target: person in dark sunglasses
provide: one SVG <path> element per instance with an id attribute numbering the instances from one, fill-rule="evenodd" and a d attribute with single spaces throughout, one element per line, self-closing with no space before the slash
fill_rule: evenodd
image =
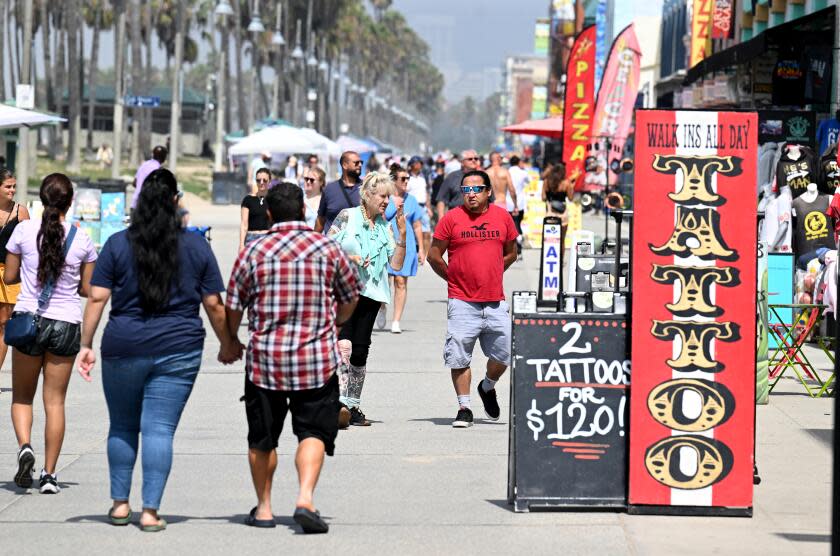
<path id="1" fill-rule="evenodd" d="M 516 240 L 518 233 L 512 218 L 506 210 L 490 202 L 492 182 L 488 174 L 480 169 L 464 173 L 459 189 L 464 204 L 447 212 L 437 225 L 428 258 L 431 267 L 448 284 L 447 335 L 444 351 L 445 365 L 449 367 L 458 402 L 458 411 L 452 427 L 465 428 L 473 425 L 470 396 L 472 352 L 477 339 L 488 359 L 486 377 L 476 386 L 488 419 L 494 421 L 499 419 L 500 413 L 495 386 L 510 363 L 511 324 L 503 286 L 503 272 L 517 259 Z M 447 252 L 447 261 L 442 257 Z"/>
<path id="2" fill-rule="evenodd" d="M 346 151 L 341 156 L 339 161 L 342 169 L 342 174 L 339 180 L 329 183 L 323 190 L 315 224 L 314 231 L 322 233 L 328 232 L 338 214 L 344 209 L 357 207 L 360 203 L 360 190 L 362 167 L 362 161 L 358 153 L 354 151 Z"/>
<path id="3" fill-rule="evenodd" d="M 249 243 L 265 235 L 270 227 L 265 205 L 265 199 L 271 179 L 271 171 L 267 168 L 260 168 L 256 173 L 256 185 L 257 189 L 255 195 L 246 195 L 243 199 L 241 205 L 240 244 L 240 250 Z"/>

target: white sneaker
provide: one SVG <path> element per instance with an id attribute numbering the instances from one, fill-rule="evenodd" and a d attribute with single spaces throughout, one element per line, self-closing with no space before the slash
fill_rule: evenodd
<path id="1" fill-rule="evenodd" d="M 391 329 L 391 333 L 398 334 L 402 333 L 402 332 L 399 321 L 393 321 Z"/>
<path id="2" fill-rule="evenodd" d="M 55 474 L 49 474 L 44 470 L 42 469 L 40 477 L 40 494 L 57 494 L 61 490 L 58 484 L 57 477 Z"/>
<path id="3" fill-rule="evenodd" d="M 381 304 L 381 305 L 376 318 L 376 325 L 379 330 L 384 330 L 386 325 L 386 304 Z"/>

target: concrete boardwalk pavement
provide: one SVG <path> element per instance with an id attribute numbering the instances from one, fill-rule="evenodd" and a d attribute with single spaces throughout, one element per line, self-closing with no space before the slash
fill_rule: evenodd
<path id="1" fill-rule="evenodd" d="M 340 433 L 335 457 L 327 459 L 315 500 L 331 527 L 328 535 L 308 537 L 299 533 L 291 518 L 296 492 L 296 477 L 292 458 L 295 442 L 288 429 L 282 437 L 274 493 L 278 529 L 257 531 L 241 523 L 255 501 L 247 464 L 246 423 L 242 404 L 243 364 L 225 368 L 214 360 L 219 346 L 211 332 L 206 343 L 203 366 L 175 439 L 174 463 L 161 508 L 170 528 L 156 535 L 142 533 L 136 525 L 118 529 L 108 524 L 109 482 L 105 450 L 108 421 L 98 368 L 90 385 L 73 376 L 67 400 L 67 432 L 58 471 L 62 492 L 54 497 L 18 490 L 12 482 L 17 446 L 8 415 L 11 379 L 8 360 L 0 376 L 0 554 L 67 554 L 69 549 L 90 554 L 146 553 L 175 554 L 551 554 L 828 554 L 830 515 L 832 400 L 811 400 L 794 380 L 782 380 L 767 406 L 758 407 L 758 464 L 764 482 L 756 488 L 754 518 L 632 516 L 615 512 L 553 512 L 514 514 L 506 503 L 509 378 L 503 378 L 498 387 L 504 418 L 498 423 L 483 422 L 476 407 L 477 425 L 464 431 L 450 428 L 457 406 L 449 375 L 441 360 L 446 323 L 446 286 L 426 267 L 418 277 L 409 281 L 409 295 L 402 335 L 375 332 L 362 406 L 374 425 L 369 428 L 354 428 Z M 238 239 L 238 206 L 215 207 L 197 202 L 192 208 L 193 223 L 213 225 L 213 247 L 225 277 L 229 274 Z M 536 288 L 538 253 L 532 250 L 506 274 L 506 291 Z M 39 467 L 43 462 L 43 409 L 37 399 L 33 442 Z M 140 466 L 138 461 L 131 501 L 136 516 L 140 509 Z M 483 375 L 484 360 L 477 347 L 474 380 Z"/>

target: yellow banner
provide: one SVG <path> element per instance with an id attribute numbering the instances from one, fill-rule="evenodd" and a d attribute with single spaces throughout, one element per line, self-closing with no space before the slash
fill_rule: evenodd
<path id="1" fill-rule="evenodd" d="M 712 13 L 714 4 L 714 0 L 693 0 L 692 8 L 691 29 L 691 46 L 689 67 L 693 67 L 705 58 L 711 54 L 711 40 L 710 40 L 712 21 Z"/>

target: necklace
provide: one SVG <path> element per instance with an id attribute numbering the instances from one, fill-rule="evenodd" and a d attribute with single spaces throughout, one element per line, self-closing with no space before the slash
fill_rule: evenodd
<path id="1" fill-rule="evenodd" d="M 365 219 L 365 220 L 369 222 L 371 227 L 375 224 L 373 220 L 374 219 L 371 219 L 363 203 L 360 206 L 362 214 Z"/>
<path id="2" fill-rule="evenodd" d="M 260 196 L 258 195 L 260 206 L 263 206 L 264 204 L 265 196 Z"/>

